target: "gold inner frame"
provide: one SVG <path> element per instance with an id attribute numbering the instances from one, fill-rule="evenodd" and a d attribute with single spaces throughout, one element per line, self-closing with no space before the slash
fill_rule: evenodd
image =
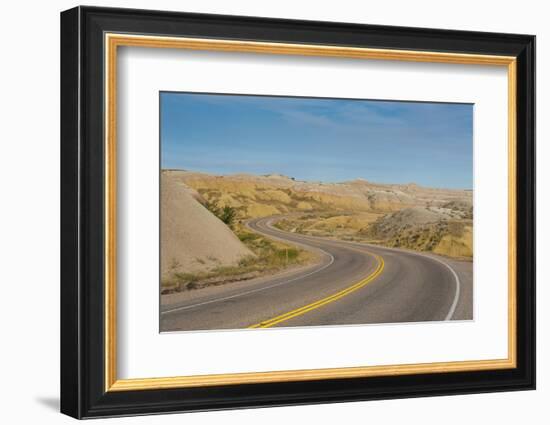
<path id="1" fill-rule="evenodd" d="M 517 83 L 516 68 L 516 58 L 512 56 L 503 56 L 346 47 L 299 44 L 150 36 L 107 33 L 105 37 L 105 188 L 105 377 L 105 391 L 119 391 L 226 385 L 380 376 L 491 370 L 515 368 L 517 363 L 516 354 L 516 256 L 517 248 L 516 237 L 516 87 Z M 116 369 L 117 357 L 116 292 L 116 198 L 116 160 L 117 50 L 119 46 L 241 52 L 271 54 L 335 57 L 365 59 L 503 66 L 507 67 L 508 77 L 508 324 L 508 357 L 504 359 L 426 363 L 281 371 L 125 379 L 118 379 Z"/>

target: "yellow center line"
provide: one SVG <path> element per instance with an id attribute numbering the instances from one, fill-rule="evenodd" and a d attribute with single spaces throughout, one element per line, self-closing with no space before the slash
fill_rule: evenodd
<path id="1" fill-rule="evenodd" d="M 374 280 L 378 276 L 381 274 L 384 268 L 384 261 L 381 256 L 370 253 L 368 253 L 374 256 L 378 263 L 377 267 L 374 272 L 362 280 L 346 288 L 319 300 L 296 309 L 256 324 L 248 327 L 251 328 L 267 328 L 301 315 L 313 310 L 321 307 L 342 298 L 363 287 Z"/>

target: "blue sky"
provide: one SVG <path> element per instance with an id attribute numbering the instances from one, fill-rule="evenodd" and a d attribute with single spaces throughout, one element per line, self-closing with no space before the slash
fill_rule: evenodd
<path id="1" fill-rule="evenodd" d="M 469 104 L 455 104 L 261 96 L 219 95 L 161 92 L 161 168 L 184 169 L 224 175 L 236 173 L 266 174 L 277 173 L 308 181 L 339 182 L 361 178 L 378 183 L 416 183 L 424 186 L 471 189 L 473 184 L 473 106 Z"/>

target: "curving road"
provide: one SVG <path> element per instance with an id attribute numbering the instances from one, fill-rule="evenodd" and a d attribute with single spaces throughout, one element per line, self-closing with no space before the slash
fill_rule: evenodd
<path id="1" fill-rule="evenodd" d="M 456 320 L 468 320 L 473 319 L 472 263 L 447 259 L 434 255 L 357 243 L 302 235 L 282 231 L 273 227 L 274 217 L 254 219 L 247 224 L 249 228 L 270 238 L 285 241 L 320 254 L 321 261 L 315 265 L 272 276 L 179 294 L 161 304 L 161 331 L 176 331 L 332 325 Z"/>

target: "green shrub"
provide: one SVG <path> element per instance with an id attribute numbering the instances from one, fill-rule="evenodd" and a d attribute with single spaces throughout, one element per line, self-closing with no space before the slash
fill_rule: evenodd
<path id="1" fill-rule="evenodd" d="M 211 201 L 207 201 L 203 204 L 208 210 L 223 222 L 230 227 L 233 227 L 237 215 L 237 211 L 234 207 L 228 206 L 220 207 L 217 202 Z"/>

